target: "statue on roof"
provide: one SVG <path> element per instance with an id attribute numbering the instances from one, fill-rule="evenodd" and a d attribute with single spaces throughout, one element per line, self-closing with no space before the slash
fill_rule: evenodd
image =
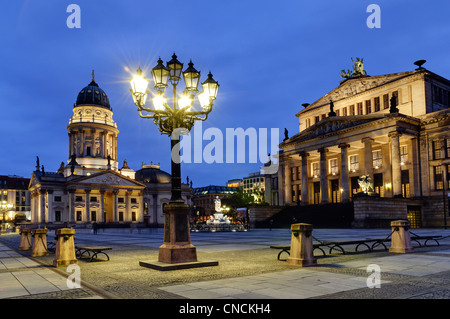
<path id="1" fill-rule="evenodd" d="M 341 70 L 340 75 L 343 78 L 347 79 L 355 77 L 363 76 L 367 75 L 367 73 L 364 69 L 363 58 L 358 58 L 357 56 L 356 60 L 351 59 L 354 64 L 353 67 L 353 71 L 349 70 L 345 71 L 346 70 Z"/>

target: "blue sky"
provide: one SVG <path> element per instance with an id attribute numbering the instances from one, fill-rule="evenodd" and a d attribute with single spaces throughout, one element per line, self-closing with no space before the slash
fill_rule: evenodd
<path id="1" fill-rule="evenodd" d="M 213 126 L 223 131 L 227 128 L 279 128 L 280 141 L 285 127 L 291 136 L 299 131 L 296 113 L 302 109 L 301 103 L 311 103 L 339 85 L 339 70 L 352 68 L 351 58 L 362 57 L 369 76 L 414 70 L 413 61 L 426 58 L 425 68 L 450 79 L 450 21 L 448 17 L 450 3 L 446 1 L 323 0 L 319 1 L 287 0 L 283 1 L 241 0 L 215 1 L 193 0 L 189 1 L 173 0 L 94 1 L 74 0 L 18 1 L 3 2 L 0 12 L 0 109 L 0 174 L 31 177 L 37 155 L 47 171 L 56 171 L 62 161 L 66 162 L 69 157 L 67 127 L 78 92 L 91 81 L 91 70 L 95 69 L 96 81 L 108 95 L 120 133 L 118 140 L 119 168 L 125 158 L 132 169 L 138 170 L 142 162 L 161 163 L 161 169 L 170 172 L 170 143 L 167 135 L 161 135 L 151 120 L 140 118 L 130 96 L 128 80 L 130 76 L 125 67 L 135 71 L 139 65 L 148 71 L 155 65 L 158 58 L 169 61 L 174 51 L 186 66 L 191 58 L 196 68 L 202 72 L 202 82 L 210 70 L 220 85 L 219 95 L 209 119 L 202 123 L 203 131 Z M 224 185 L 228 179 L 243 177 L 258 170 L 261 164 L 213 164 L 182 164 L 183 181 L 188 175 L 196 187 L 212 184 Z M 73 2 L 81 7 L 81 29 L 71 29 L 66 26 L 67 6 Z M 371 29 L 366 26 L 367 6 L 373 3 L 381 7 L 381 29 Z"/>

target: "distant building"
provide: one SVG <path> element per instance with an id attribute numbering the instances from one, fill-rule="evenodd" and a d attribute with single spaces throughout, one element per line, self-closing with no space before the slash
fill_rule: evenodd
<path id="1" fill-rule="evenodd" d="M 264 203 L 265 199 L 265 176 L 259 172 L 254 172 L 256 173 L 251 173 L 246 177 L 243 178 L 243 192 L 245 193 L 252 194 L 254 198 L 256 203 Z"/>
<path id="2" fill-rule="evenodd" d="M 230 197 L 240 189 L 238 187 L 234 187 L 218 186 L 211 185 L 204 187 L 194 188 L 193 191 L 192 201 L 194 206 L 194 215 L 207 216 L 212 215 L 215 211 L 215 200 L 217 197 L 222 200 Z"/>
<path id="3" fill-rule="evenodd" d="M 5 220 L 13 220 L 17 214 L 20 214 L 28 219 L 31 217 L 30 194 L 28 190 L 28 186 L 30 179 L 17 176 L 13 175 L 0 175 L 0 203 L 3 203 L 12 205 L 12 209 L 5 214 Z M 0 214 L 0 219 L 3 219 L 3 214 Z"/>
<path id="4" fill-rule="evenodd" d="M 228 180 L 226 186 L 229 187 L 242 187 L 243 185 L 243 180 L 241 179 L 230 179 L 232 180 Z"/>

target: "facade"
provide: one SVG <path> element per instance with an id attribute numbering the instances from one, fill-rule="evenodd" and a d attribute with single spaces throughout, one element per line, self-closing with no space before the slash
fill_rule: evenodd
<path id="1" fill-rule="evenodd" d="M 20 214 L 22 218 L 30 219 L 30 193 L 28 190 L 28 186 L 30 179 L 17 176 L 0 175 L 0 203 L 12 205 L 12 210 L 5 212 L 5 219 L 6 221 L 15 219 L 16 215 Z M 0 214 L 0 219 L 3 220 L 3 214 L 4 213 Z"/>
<path id="2" fill-rule="evenodd" d="M 91 83 L 80 91 L 73 109 L 73 114 L 67 127 L 69 139 L 69 155 L 66 165 L 63 161 L 57 172 L 47 172 L 37 157 L 36 169 L 32 174 L 28 187 L 31 199 L 31 222 L 35 224 L 56 225 L 69 225 L 88 226 L 93 223 L 120 224 L 132 223 L 141 224 L 163 225 L 162 206 L 169 201 L 171 196 L 171 180 L 170 175 L 160 170 L 159 165 L 142 165 L 142 169 L 136 172 L 130 168 L 125 160 L 119 170 L 117 142 L 119 132 L 106 94 L 92 78 Z M 183 185 L 183 198 L 190 205 L 190 189 L 188 185 Z"/>
<path id="3" fill-rule="evenodd" d="M 420 66 L 413 71 L 376 76 L 361 74 L 343 79 L 338 87 L 296 114 L 299 121 L 299 133 L 285 139 L 280 145 L 279 168 L 277 176 L 278 185 L 265 192 L 277 194 L 277 204 L 273 198 L 271 204 L 286 205 L 298 204 L 309 205 L 355 201 L 361 189 L 357 179 L 367 175 L 373 183 L 373 194 L 379 199 L 399 203 L 405 208 L 404 217 L 409 213 L 423 226 L 437 226 L 445 222 L 448 212 L 450 149 L 450 81 Z M 368 203 L 364 210 L 376 212 L 377 208 Z M 382 218 L 390 219 L 387 212 Z"/>

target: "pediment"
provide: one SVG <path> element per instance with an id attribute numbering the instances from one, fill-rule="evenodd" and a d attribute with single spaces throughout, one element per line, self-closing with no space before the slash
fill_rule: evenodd
<path id="1" fill-rule="evenodd" d="M 341 82 L 341 85 L 325 95 L 306 108 L 305 110 L 329 104 L 331 100 L 335 102 L 346 98 L 354 96 L 358 94 L 381 86 L 387 83 L 398 80 L 410 75 L 414 72 L 403 72 L 401 73 L 397 73 L 385 75 L 375 76 L 368 76 L 348 79 Z M 304 111 L 303 109 L 300 113 Z"/>
<path id="2" fill-rule="evenodd" d="M 103 172 L 90 176 L 86 176 L 72 180 L 68 183 L 85 184 L 90 184 L 110 186 L 122 186 L 141 187 L 145 187 L 145 185 L 126 177 L 114 172 Z"/>

